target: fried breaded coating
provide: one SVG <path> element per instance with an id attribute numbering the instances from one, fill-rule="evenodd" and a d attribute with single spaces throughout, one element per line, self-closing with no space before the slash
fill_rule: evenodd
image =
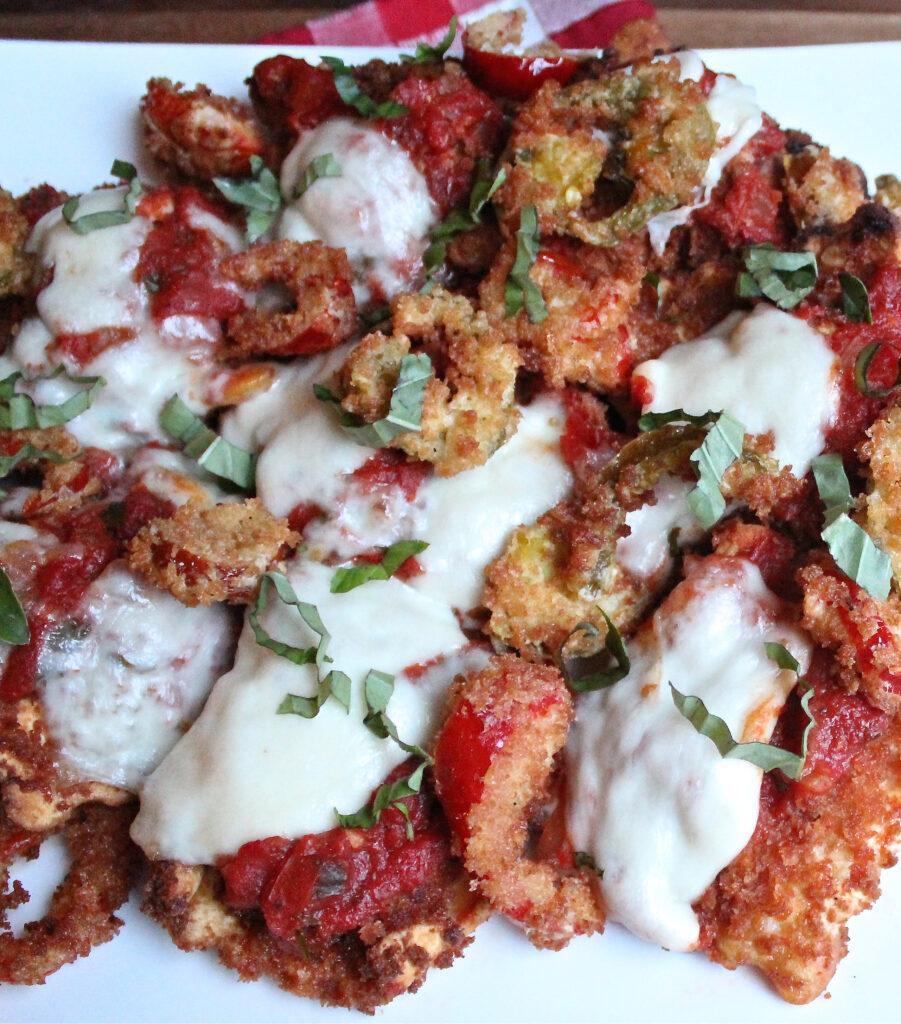
<path id="1" fill-rule="evenodd" d="M 879 893 L 879 871 L 895 862 L 901 816 L 901 764 L 897 756 L 901 735 L 901 722 L 895 717 L 883 735 L 866 744 L 838 784 L 808 801 L 782 801 L 773 790 L 763 800 L 755 834 L 740 855 L 722 872 L 697 905 L 708 955 L 729 969 L 746 963 L 759 969 L 781 997 L 791 1003 L 807 1003 L 822 993 L 847 949 L 847 920 L 872 905 Z"/>
<path id="2" fill-rule="evenodd" d="M 550 782 L 557 754 L 562 750 L 573 714 L 571 696 L 556 669 L 527 663 L 512 656 L 498 656 L 481 672 L 456 682 L 450 694 L 448 716 L 435 745 L 436 788 L 455 833 L 455 841 L 480 891 L 489 899 L 492 907 L 514 920 L 538 948 L 560 949 L 574 936 L 602 930 L 605 918 L 594 871 L 574 865 L 569 869 L 529 855 L 531 815 L 550 797 Z"/>
<path id="3" fill-rule="evenodd" d="M 891 559 L 893 574 L 897 580 L 901 580 L 901 406 L 894 405 L 883 411 L 867 431 L 867 439 L 859 447 L 860 456 L 869 463 L 870 489 L 866 497 L 866 530 Z"/>
<path id="4" fill-rule="evenodd" d="M 370 423 L 387 415 L 393 389 L 397 382 L 402 359 L 415 346 L 429 354 L 437 374 L 426 383 L 419 430 L 400 433 L 389 443 L 412 457 L 432 463 L 440 476 L 448 476 L 484 463 L 515 431 L 519 416 L 515 403 L 516 374 L 521 362 L 519 352 L 466 298 L 437 288 L 429 295 L 402 295 L 393 307 L 394 334 L 388 337 L 379 332 L 368 335 L 350 355 L 341 370 L 342 408 Z"/>
<path id="5" fill-rule="evenodd" d="M 837 225 L 846 222 L 867 199 L 867 187 L 866 176 L 860 168 L 849 160 L 833 157 L 828 148 L 809 143 L 801 148 L 790 146 L 783 159 L 785 171 L 784 191 L 795 223 L 802 229 L 825 225 Z"/>
<path id="6" fill-rule="evenodd" d="M 222 261 L 222 273 L 245 289 L 258 292 L 268 285 L 282 285 L 289 297 L 290 307 L 287 311 L 252 307 L 230 316 L 227 325 L 226 358 L 245 359 L 254 355 L 288 356 L 314 353 L 332 348 L 347 340 L 358 328 L 356 305 L 351 285 L 353 275 L 345 250 L 332 248 L 318 241 L 301 242 L 282 240 L 259 244 Z"/>
<path id="7" fill-rule="evenodd" d="M 841 686 L 851 693 L 861 690 L 875 707 L 895 714 L 901 706 L 901 598 L 894 592 L 884 601 L 879 601 L 848 577 L 827 565 L 811 564 L 797 574 L 804 593 L 802 623 L 818 644 L 835 652 L 836 661 L 841 668 Z"/>
<path id="8" fill-rule="evenodd" d="M 30 231 L 30 224 L 11 194 L 0 188 L 0 299 L 10 296 L 27 294 L 31 289 L 34 264 L 32 256 L 24 250 Z"/>
<path id="9" fill-rule="evenodd" d="M 6 911 L 28 900 L 28 895 L 17 881 L 8 892 L 9 868 L 17 856 L 36 857 L 41 842 L 49 833 L 22 833 L 4 817 L 0 821 L 0 878 L 4 894 L 0 899 L 0 981 L 15 984 L 41 984 L 50 973 L 90 952 L 92 948 L 113 938 L 123 923 L 113 913 L 127 898 L 136 879 L 141 861 L 140 853 L 129 839 L 128 829 L 135 812 L 134 803 L 115 808 L 93 803 L 79 809 L 62 831 L 71 859 L 71 866 L 53 894 L 48 912 L 40 919 L 26 924 L 21 937 L 14 937 L 7 924 Z"/>
<path id="10" fill-rule="evenodd" d="M 406 991 L 417 991 L 430 967 L 448 967 L 471 940 L 472 932 L 486 917 L 485 901 L 469 890 L 469 879 L 459 866 L 445 886 L 404 902 L 391 919 L 371 922 L 357 932 L 343 935 L 323 949 L 311 951 L 299 943 L 294 947 L 273 937 L 257 913 L 232 911 L 222 902 L 223 878 L 214 868 L 162 861 L 152 864 L 142 909 L 166 928 L 181 950 L 215 949 L 222 963 L 236 971 L 243 982 L 266 976 L 291 993 L 320 1000 L 324 1004 L 349 1007 L 368 1013 Z"/>
<path id="11" fill-rule="evenodd" d="M 141 104 L 144 132 L 144 144 L 154 157 L 185 175 L 209 180 L 217 176 L 241 176 L 250 174 L 250 156 L 264 153 L 264 142 L 250 107 L 235 100 L 216 95 L 202 84 L 189 91 L 180 83 L 173 84 L 168 78 L 154 78 L 149 81 Z"/>
<path id="12" fill-rule="evenodd" d="M 130 568 L 167 590 L 186 606 L 207 605 L 220 601 L 242 604 L 250 603 L 255 598 L 262 574 L 278 565 L 286 548 L 298 544 L 299 536 L 287 526 L 287 521 L 273 517 L 258 499 L 251 498 L 242 503 L 225 503 L 206 508 L 190 502 L 178 508 L 171 517 L 152 519 L 129 543 L 128 558 Z"/>

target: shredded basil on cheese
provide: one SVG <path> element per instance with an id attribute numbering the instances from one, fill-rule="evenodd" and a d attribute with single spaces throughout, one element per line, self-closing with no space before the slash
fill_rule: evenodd
<path id="1" fill-rule="evenodd" d="M 539 287 L 532 279 L 529 273 L 537 258 L 540 242 L 540 234 L 536 209 L 534 205 L 528 205 L 522 208 L 519 228 L 516 233 L 516 252 L 514 262 L 505 285 L 505 313 L 507 317 L 514 316 L 524 308 L 531 322 L 539 323 L 547 317 L 547 310 L 543 296 Z"/>
<path id="2" fill-rule="evenodd" d="M 767 772 L 778 769 L 795 781 L 801 776 L 806 761 L 809 732 L 816 723 L 809 709 L 809 702 L 814 692 L 812 686 L 799 676 L 798 683 L 805 689 L 801 699 L 802 707 L 809 719 L 803 735 L 801 755 L 796 754 L 774 745 L 760 742 L 739 743 L 733 737 L 727 723 L 721 718 L 711 713 L 699 697 L 683 695 L 670 681 L 671 697 L 677 709 L 699 733 L 712 741 L 723 758 L 745 760 Z M 780 644 L 766 644 L 767 654 L 781 667 L 798 671 L 798 663 Z M 769 653 L 772 647 L 774 654 Z"/>
<path id="3" fill-rule="evenodd" d="M 203 420 L 190 410 L 176 393 L 169 399 L 160 416 L 160 423 L 165 430 L 183 444 L 183 451 L 186 456 L 195 460 L 210 473 L 220 479 L 234 484 L 244 490 L 251 490 L 254 484 L 256 459 L 254 455 L 233 445 L 204 424 Z"/>
<path id="4" fill-rule="evenodd" d="M 419 431 L 426 385 L 433 375 L 431 359 L 426 353 L 405 355 L 402 360 L 397 382 L 393 388 L 387 416 L 372 423 L 367 423 L 343 410 L 337 397 L 324 384 L 313 384 L 316 398 L 332 406 L 338 413 L 340 425 L 346 434 L 358 444 L 374 447 L 384 447 L 400 434 L 411 431 Z"/>
<path id="5" fill-rule="evenodd" d="M 356 812 L 349 814 L 345 814 L 335 811 L 339 826 L 346 828 L 368 828 L 380 821 L 381 813 L 390 806 L 402 813 L 407 821 L 407 837 L 413 839 L 413 831 L 407 808 L 402 798 L 418 794 L 421 789 L 423 774 L 426 766 L 423 762 L 410 775 L 383 785 L 378 789 L 371 803 L 365 805 Z"/>
<path id="6" fill-rule="evenodd" d="M 688 503 L 694 514 L 704 528 L 709 529 L 719 520 L 725 511 L 727 505 L 719 487 L 723 474 L 742 453 L 744 430 L 744 425 L 724 412 L 719 414 L 711 426 L 702 445 L 691 454 L 690 459 L 698 468 L 698 483 L 687 496 Z"/>
<path id="7" fill-rule="evenodd" d="M 840 273 L 839 277 L 842 293 L 842 308 L 846 317 L 856 323 L 872 323 L 873 321 L 867 288 L 860 279 L 849 273 Z"/>
<path id="8" fill-rule="evenodd" d="M 72 230 L 81 235 L 100 229 L 129 222 L 134 216 L 138 201 L 142 193 L 142 186 L 137 176 L 136 168 L 130 163 L 118 159 L 113 161 L 110 173 L 114 176 L 128 182 L 129 186 L 120 209 L 106 210 L 77 215 L 82 196 L 71 197 L 62 207 L 62 217 Z"/>
<path id="9" fill-rule="evenodd" d="M 0 428 L 9 430 L 26 429 L 44 429 L 65 424 L 88 409 L 97 393 L 106 383 L 101 376 L 70 376 L 60 367 L 48 376 L 26 379 L 18 371 L 0 381 Z M 37 405 L 31 397 L 16 391 L 16 384 L 21 380 L 30 383 L 42 380 L 51 380 L 62 376 L 72 383 L 88 385 L 85 389 L 78 392 L 62 403 L 55 405 Z"/>
<path id="10" fill-rule="evenodd" d="M 630 670 L 631 664 L 621 633 L 603 609 L 598 608 L 608 628 L 604 640 L 604 649 L 608 658 L 613 660 L 613 664 L 595 668 L 600 651 L 568 658 L 563 654 L 570 639 L 577 636 L 593 639 L 598 637 L 599 631 L 592 623 L 586 622 L 578 624 L 564 643 L 558 662 L 567 684 L 576 692 L 588 692 L 607 688 L 626 676 Z"/>
<path id="11" fill-rule="evenodd" d="M 246 239 L 250 244 L 267 233 L 282 204 L 282 198 L 278 182 L 275 176 L 258 155 L 250 156 L 251 178 L 230 178 L 216 177 L 212 181 L 226 199 L 236 205 L 244 208 L 246 223 Z"/>
<path id="12" fill-rule="evenodd" d="M 808 252 L 782 252 L 770 243 L 748 246 L 743 254 L 746 271 L 739 275 L 736 286 L 736 292 L 739 297 L 757 297 L 764 296 L 774 302 L 782 310 L 794 309 L 815 287 L 818 273 L 815 254 Z"/>
<path id="13" fill-rule="evenodd" d="M 315 718 L 325 701 L 331 696 L 349 712 L 351 683 L 347 674 L 336 670 L 325 671 L 332 660 L 326 651 L 331 638 L 315 605 L 300 600 L 287 578 L 281 572 L 269 571 L 262 576 L 257 600 L 249 614 L 248 621 L 257 643 L 268 650 L 298 666 L 315 663 L 320 681 L 315 698 L 287 694 L 277 709 L 276 714 L 293 714 L 310 719 Z M 318 643 L 304 648 L 293 646 L 271 636 L 261 625 L 260 617 L 267 607 L 269 587 L 274 588 L 278 597 L 284 604 L 294 607 L 303 621 L 319 638 Z"/>
<path id="14" fill-rule="evenodd" d="M 894 382 L 888 387 L 882 389 L 871 386 L 869 382 L 869 369 L 878 352 L 883 348 L 883 342 L 874 342 L 863 347 L 855 360 L 854 371 L 854 380 L 858 391 L 867 397 L 874 398 L 883 398 L 895 391 L 901 384 L 901 360 L 896 357 L 897 371 Z"/>
<path id="15" fill-rule="evenodd" d="M 884 600 L 888 595 L 893 578 L 890 557 L 877 546 L 868 533 L 846 514 L 855 506 L 840 455 L 831 453 L 817 457 L 811 463 L 820 496 L 824 503 L 825 527 L 821 534 L 838 568 L 877 599 Z"/>
<path id="16" fill-rule="evenodd" d="M 393 118 L 406 114 L 408 111 L 406 107 L 396 102 L 388 100 L 378 104 L 369 96 L 362 92 L 350 68 L 339 58 L 324 55 L 321 61 L 332 70 L 336 89 L 342 101 L 367 118 Z"/>
<path id="17" fill-rule="evenodd" d="M 388 580 L 407 559 L 425 550 L 428 546 L 427 542 L 416 540 L 403 540 L 394 543 L 387 548 L 380 562 L 375 564 L 366 564 L 349 567 L 341 567 L 336 570 L 330 585 L 330 592 L 335 593 L 344 593 L 373 580 Z"/>
<path id="18" fill-rule="evenodd" d="M 298 198 L 304 194 L 314 182 L 324 178 L 340 177 L 343 173 L 340 164 L 331 152 L 318 155 L 306 166 L 294 191 L 294 198 Z"/>
<path id="19" fill-rule="evenodd" d="M 444 37 L 434 46 L 421 42 L 417 44 L 415 55 L 401 53 L 399 57 L 400 61 L 406 63 L 422 64 L 441 61 L 452 44 L 455 38 L 458 20 L 456 13 L 451 17 L 448 29 Z"/>
<path id="20" fill-rule="evenodd" d="M 28 643 L 30 639 L 30 631 L 26 616 L 6 572 L 0 566 L 0 641 L 11 645 L 18 646 Z"/>

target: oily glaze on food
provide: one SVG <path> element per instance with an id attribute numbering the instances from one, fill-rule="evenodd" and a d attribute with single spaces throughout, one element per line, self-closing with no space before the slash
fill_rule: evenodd
<path id="1" fill-rule="evenodd" d="M 273 56 L 253 70 L 249 105 L 154 78 L 142 103 L 146 142 L 167 182 L 151 187 L 117 164 L 116 185 L 71 198 L 46 187 L 0 201 L 3 356 L 0 451 L 7 460 L 0 561 L 28 628 L 7 595 L 0 729 L 4 868 L 61 831 L 75 861 L 45 920 L 0 940 L 3 981 L 32 983 L 115 933 L 115 911 L 142 870 L 143 907 L 184 950 L 211 949 L 244 980 L 267 975 L 294 993 L 370 1012 L 452 962 L 490 911 L 509 917 L 537 947 L 558 948 L 615 920 L 653 943 L 758 967 L 785 1000 L 805 1002 L 822 993 L 846 948 L 845 921 L 870 904 L 898 843 L 895 718 L 901 686 L 897 562 L 898 188 L 886 179 L 872 198 L 859 168 L 761 113 L 750 89 L 686 53 L 653 56 L 664 43 L 656 25 L 631 26 L 604 57 L 510 50 L 515 16 L 466 35 L 463 64 L 428 49 L 416 60 L 348 67 Z"/>

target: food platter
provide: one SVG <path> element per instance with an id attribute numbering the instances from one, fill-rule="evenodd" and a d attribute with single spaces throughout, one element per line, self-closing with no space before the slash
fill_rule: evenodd
<path id="1" fill-rule="evenodd" d="M 787 1007 L 748 971 L 732 975 L 698 957 L 666 953 L 643 944 L 612 925 L 604 936 L 578 940 L 561 953 L 537 952 L 509 926 L 496 920 L 481 929 L 464 959 L 448 971 L 434 972 L 418 994 L 401 998 L 377 1015 L 384 1021 L 489 1021 L 608 1020 L 614 1021 L 893 1020 L 893 981 L 889 960 L 894 924 L 901 909 L 901 878 L 888 873 L 885 895 L 875 909 L 851 923 L 851 952 L 830 988 L 830 997 L 805 1008 Z M 104 180 L 113 158 L 134 160 L 143 175 L 153 171 L 139 156 L 136 109 L 148 76 L 161 74 L 190 84 L 201 81 L 220 93 L 241 95 L 244 79 L 269 48 L 2 43 L 3 145 L 0 151 L 0 184 L 16 193 L 46 180 L 73 193 Z M 322 1008 L 278 991 L 270 982 L 242 985 L 210 956 L 182 953 L 132 905 L 125 914 L 126 926 L 117 939 L 51 977 L 43 987 L 0 989 L 0 1015 L 7 1020 L 173 1020 L 293 1020 L 350 1021 L 357 1014 Z M 732 72 L 756 87 L 761 105 L 786 126 L 799 126 L 839 154 L 856 159 L 870 175 L 901 168 L 901 145 L 885 126 L 883 103 L 901 55 L 897 44 L 704 53 L 711 68 Z M 379 56 L 378 51 L 329 51 L 348 60 Z M 41 860 L 36 872 L 53 873 Z M 311 57 L 310 51 L 294 49 L 295 55 Z"/>

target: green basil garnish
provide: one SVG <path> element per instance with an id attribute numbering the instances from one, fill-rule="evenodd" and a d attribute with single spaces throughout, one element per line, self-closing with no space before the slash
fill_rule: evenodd
<path id="1" fill-rule="evenodd" d="M 702 445 L 691 454 L 690 459 L 698 467 L 698 483 L 687 496 L 688 504 L 703 527 L 709 530 L 725 512 L 726 504 L 720 489 L 720 485 L 723 474 L 742 453 L 745 426 L 725 412 L 719 414 L 711 426 Z"/>
<path id="2" fill-rule="evenodd" d="M 323 178 L 340 177 L 342 173 L 341 166 L 332 153 L 325 153 L 316 156 L 306 167 L 294 191 L 294 198 L 300 198 L 315 181 Z"/>
<path id="3" fill-rule="evenodd" d="M 400 434 L 420 429 L 423 402 L 426 384 L 433 375 L 431 359 L 426 353 L 407 355 L 403 357 L 397 382 L 392 392 L 388 416 L 369 424 L 343 410 L 337 397 L 324 384 L 313 384 L 316 398 L 332 406 L 338 413 L 340 424 L 347 435 L 359 444 L 374 447 L 384 447 Z"/>
<path id="4" fill-rule="evenodd" d="M 717 412 L 709 411 L 699 415 L 687 414 L 682 408 L 659 413 L 649 412 L 642 415 L 639 419 L 637 424 L 639 431 L 648 432 L 673 422 L 685 422 L 697 426 L 705 426 L 713 424 L 721 414 Z"/>
<path id="5" fill-rule="evenodd" d="M 877 546 L 867 532 L 846 514 L 855 504 L 840 456 L 834 453 L 816 457 L 811 463 L 820 496 L 824 503 L 825 527 L 821 534 L 838 568 L 877 599 L 884 600 L 888 595 L 893 578 L 890 557 Z"/>
<path id="6" fill-rule="evenodd" d="M 0 566 L 0 641 L 16 646 L 28 643 L 31 637 L 28 622 L 20 602 L 13 589 L 8 576 Z"/>
<path id="7" fill-rule="evenodd" d="M 842 306 L 845 316 L 854 322 L 861 323 L 872 323 L 873 321 L 867 288 L 860 279 L 849 273 L 839 273 L 839 280 L 842 291 Z"/>
<path id="8" fill-rule="evenodd" d="M 403 540 L 394 543 L 387 548 L 380 562 L 376 564 L 366 564 L 350 567 L 340 567 L 335 572 L 329 589 L 333 593 L 345 593 L 371 580 L 388 580 L 407 559 L 425 550 L 428 546 L 427 542 L 416 540 Z"/>
<path id="9" fill-rule="evenodd" d="M 457 15 L 453 15 L 450 20 L 449 26 L 445 35 L 436 46 L 419 42 L 414 55 L 400 54 L 400 61 L 406 63 L 422 64 L 441 61 L 452 44 L 455 38 L 458 20 Z"/>
<path id="10" fill-rule="evenodd" d="M 522 207 L 520 225 L 516 233 L 516 255 L 505 286 L 505 315 L 509 317 L 514 316 L 524 308 L 530 320 L 534 323 L 540 322 L 548 316 L 546 305 L 540 289 L 530 276 L 529 271 L 534 264 L 538 254 L 540 241 L 537 213 L 534 204 Z"/>
<path id="11" fill-rule="evenodd" d="M 294 714 L 310 719 L 315 717 L 330 695 L 349 712 L 351 681 L 345 673 L 333 670 L 323 674 L 331 659 L 327 653 L 330 636 L 323 623 L 315 605 L 299 600 L 287 577 L 278 572 L 268 571 L 261 579 L 258 597 L 247 618 L 257 644 L 298 666 L 315 663 L 319 678 L 317 695 L 311 698 L 287 694 L 277 709 L 276 714 Z M 310 629 L 320 637 L 318 643 L 309 647 L 301 648 L 288 644 L 273 637 L 261 626 L 260 617 L 267 607 L 269 586 L 274 588 L 278 597 L 284 604 L 293 606 Z"/>
<path id="12" fill-rule="evenodd" d="M 234 179 L 217 177 L 212 181 L 226 199 L 236 205 L 244 208 L 246 221 L 246 238 L 249 243 L 256 241 L 268 231 L 282 204 L 282 198 L 278 182 L 275 176 L 258 155 L 254 154 L 250 157 L 251 177 Z"/>
<path id="13" fill-rule="evenodd" d="M 818 273 L 815 254 L 807 252 L 782 252 L 770 243 L 748 246 L 744 252 L 744 262 L 747 270 L 739 275 L 735 290 L 740 297 L 767 297 L 783 310 L 790 310 L 799 304 L 815 287 Z"/>
<path id="14" fill-rule="evenodd" d="M 118 159 L 113 161 L 110 174 L 128 182 L 129 186 L 120 209 L 101 211 L 77 216 L 81 196 L 71 197 L 62 207 L 62 217 L 72 230 L 81 235 L 100 229 L 129 222 L 135 214 L 137 203 L 142 193 L 142 186 L 137 177 L 136 167 L 129 163 Z"/>
<path id="15" fill-rule="evenodd" d="M 82 376 L 70 377 L 60 366 L 53 373 L 28 380 L 18 371 L 0 381 L 0 428 L 9 430 L 26 429 L 42 429 L 67 423 L 90 407 L 96 394 L 107 382 L 100 376 Z M 16 392 L 15 387 L 18 380 L 25 380 L 28 384 L 36 381 L 54 379 L 61 376 L 73 383 L 88 385 L 85 389 L 76 393 L 64 402 L 57 405 L 37 405 L 30 396 Z"/>
<path id="16" fill-rule="evenodd" d="M 589 692 L 607 688 L 625 677 L 629 672 L 631 664 L 621 633 L 604 611 L 598 608 L 607 626 L 607 631 L 604 641 L 605 652 L 613 659 L 613 665 L 592 671 L 580 672 L 578 663 L 593 663 L 597 657 L 597 653 L 567 659 L 561 654 L 557 660 L 568 686 L 576 692 Z M 578 624 L 563 644 L 564 650 L 569 638 L 581 633 L 589 638 L 596 638 L 600 631 L 591 623 L 586 622 Z"/>
<path id="17" fill-rule="evenodd" d="M 160 415 L 160 422 L 163 428 L 183 444 L 183 451 L 186 456 L 195 460 L 211 474 L 244 490 L 250 490 L 254 485 L 256 459 L 252 454 L 231 444 L 214 431 L 206 426 L 201 418 L 194 414 L 176 394 L 167 403 Z"/>
<path id="18" fill-rule="evenodd" d="M 446 257 L 448 243 L 458 235 L 476 226 L 481 223 L 482 210 L 506 178 L 506 170 L 502 167 L 492 179 L 480 177 L 473 186 L 467 210 L 454 209 L 437 225 L 432 229 L 429 236 L 430 244 L 424 254 L 423 261 L 427 276 L 431 277 L 443 264 Z"/>
<path id="19" fill-rule="evenodd" d="M 342 101 L 367 118 L 391 118 L 403 115 L 408 112 L 407 108 L 400 104 L 390 100 L 378 104 L 369 96 L 362 92 L 350 68 L 340 58 L 325 56 L 322 60 L 333 72 L 335 87 Z"/>
<path id="20" fill-rule="evenodd" d="M 879 351 L 883 346 L 883 342 L 874 342 L 863 347 L 855 360 L 854 371 L 854 380 L 858 391 L 867 397 L 874 398 L 883 398 L 894 392 L 901 383 L 901 359 L 896 359 L 897 367 L 897 372 L 895 380 L 889 387 L 883 389 L 875 388 L 870 385 L 868 376 L 870 366 Z"/>

